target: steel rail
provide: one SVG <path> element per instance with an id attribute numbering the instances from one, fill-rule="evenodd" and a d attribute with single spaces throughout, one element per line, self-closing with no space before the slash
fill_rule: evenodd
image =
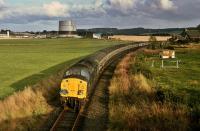
<path id="1" fill-rule="evenodd" d="M 75 123 L 77 124 L 76 120 L 77 122 L 78 120 L 77 121 L 80 112 L 77 113 L 77 112 L 72 109 L 63 109 L 54 123 L 51 129 L 49 130 L 52 131 L 66 131 L 70 130 L 69 131 L 73 130 L 74 126 L 75 128 Z"/>

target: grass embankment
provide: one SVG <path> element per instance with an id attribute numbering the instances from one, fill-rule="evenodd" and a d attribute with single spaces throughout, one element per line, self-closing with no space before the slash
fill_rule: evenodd
<path id="1" fill-rule="evenodd" d="M 34 84 L 40 80 L 58 71 L 68 64 L 68 62 L 78 58 L 83 57 L 105 47 L 116 44 L 116 42 L 106 41 L 102 40 L 82 39 L 24 39 L 22 40 L 0 40 L 0 82 L 0 99 L 2 99 L 16 91 L 24 88 L 25 86 Z"/>
<path id="2" fill-rule="evenodd" d="M 126 57 L 118 66 L 115 72 L 115 74 L 111 82 L 110 91 L 110 102 L 109 106 L 110 112 L 110 124 L 109 129 L 112 130 L 181 130 L 198 130 L 200 127 L 200 90 L 199 86 L 200 82 L 200 74 L 199 61 L 200 52 L 199 48 L 189 48 L 187 49 L 177 49 L 177 55 L 178 59 L 181 59 L 180 68 L 178 69 L 161 69 L 158 61 L 156 67 L 151 67 L 152 59 L 156 60 L 155 56 L 158 57 L 158 55 L 151 55 L 156 52 L 147 53 L 142 52 L 138 55 L 131 58 L 130 56 Z"/>
<path id="3" fill-rule="evenodd" d="M 98 50 L 105 47 L 116 44 L 115 42 L 103 41 L 84 39 L 61 39 L 41 40 L 0 40 L 0 56 L 1 60 L 0 69 L 0 77 L 1 81 L 0 86 L 0 98 L 5 98 L 0 101 L 0 130 L 44 130 L 48 130 L 49 126 L 47 129 L 40 129 L 45 122 L 51 123 L 53 119 L 49 118 L 50 115 L 53 115 L 56 108 L 56 103 L 52 102 L 57 98 L 61 79 L 65 70 L 71 65 L 81 58 Z"/>

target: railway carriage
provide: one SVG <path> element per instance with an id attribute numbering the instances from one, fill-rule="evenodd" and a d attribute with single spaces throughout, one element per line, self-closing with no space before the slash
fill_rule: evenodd
<path id="1" fill-rule="evenodd" d="M 64 105 L 69 105 L 74 108 L 80 108 L 81 106 L 85 101 L 91 94 L 92 90 L 99 78 L 105 68 L 120 55 L 121 55 L 125 54 L 131 50 L 136 49 L 140 47 L 148 45 L 145 43 L 141 43 L 139 44 L 123 44 L 101 50 L 92 55 L 91 55 L 84 59 L 80 61 L 76 64 L 67 70 L 64 75 L 61 84 L 60 91 L 61 103 Z"/>

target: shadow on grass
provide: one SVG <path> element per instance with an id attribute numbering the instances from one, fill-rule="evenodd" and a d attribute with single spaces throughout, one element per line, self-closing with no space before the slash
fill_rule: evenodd
<path id="1" fill-rule="evenodd" d="M 77 62 L 83 58 L 85 57 L 80 57 L 78 58 L 77 58 L 70 60 L 64 62 L 57 65 L 51 67 L 40 72 L 36 74 L 34 74 L 25 78 L 14 83 L 10 85 L 15 91 L 23 90 L 26 86 L 31 86 L 35 84 L 40 82 L 45 79 L 49 79 L 47 78 L 52 75 L 57 75 L 59 73 L 64 73 L 64 71 L 72 65 Z"/>

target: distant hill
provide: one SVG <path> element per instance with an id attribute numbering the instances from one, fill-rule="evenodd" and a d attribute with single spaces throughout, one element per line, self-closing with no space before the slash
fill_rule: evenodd
<path id="1" fill-rule="evenodd" d="M 118 34 L 123 35 L 166 35 L 175 34 L 173 33 L 178 34 L 179 34 L 185 29 L 181 28 L 175 28 L 159 29 L 152 29 L 138 28 L 135 28 L 131 29 L 123 29 L 119 30 Z"/>
<path id="2" fill-rule="evenodd" d="M 91 29 L 87 29 L 91 32 L 96 33 L 108 33 L 115 34 L 119 32 L 120 31 L 116 28 L 93 28 Z"/>
<path id="3" fill-rule="evenodd" d="M 181 34 L 183 32 L 184 28 L 174 28 L 158 29 L 151 29 L 139 28 L 125 29 L 109 28 L 91 28 L 93 29 L 84 30 L 86 31 L 94 33 L 112 34 L 115 35 L 164 35 L 177 34 Z M 83 29 L 79 31 L 84 31 Z"/>

